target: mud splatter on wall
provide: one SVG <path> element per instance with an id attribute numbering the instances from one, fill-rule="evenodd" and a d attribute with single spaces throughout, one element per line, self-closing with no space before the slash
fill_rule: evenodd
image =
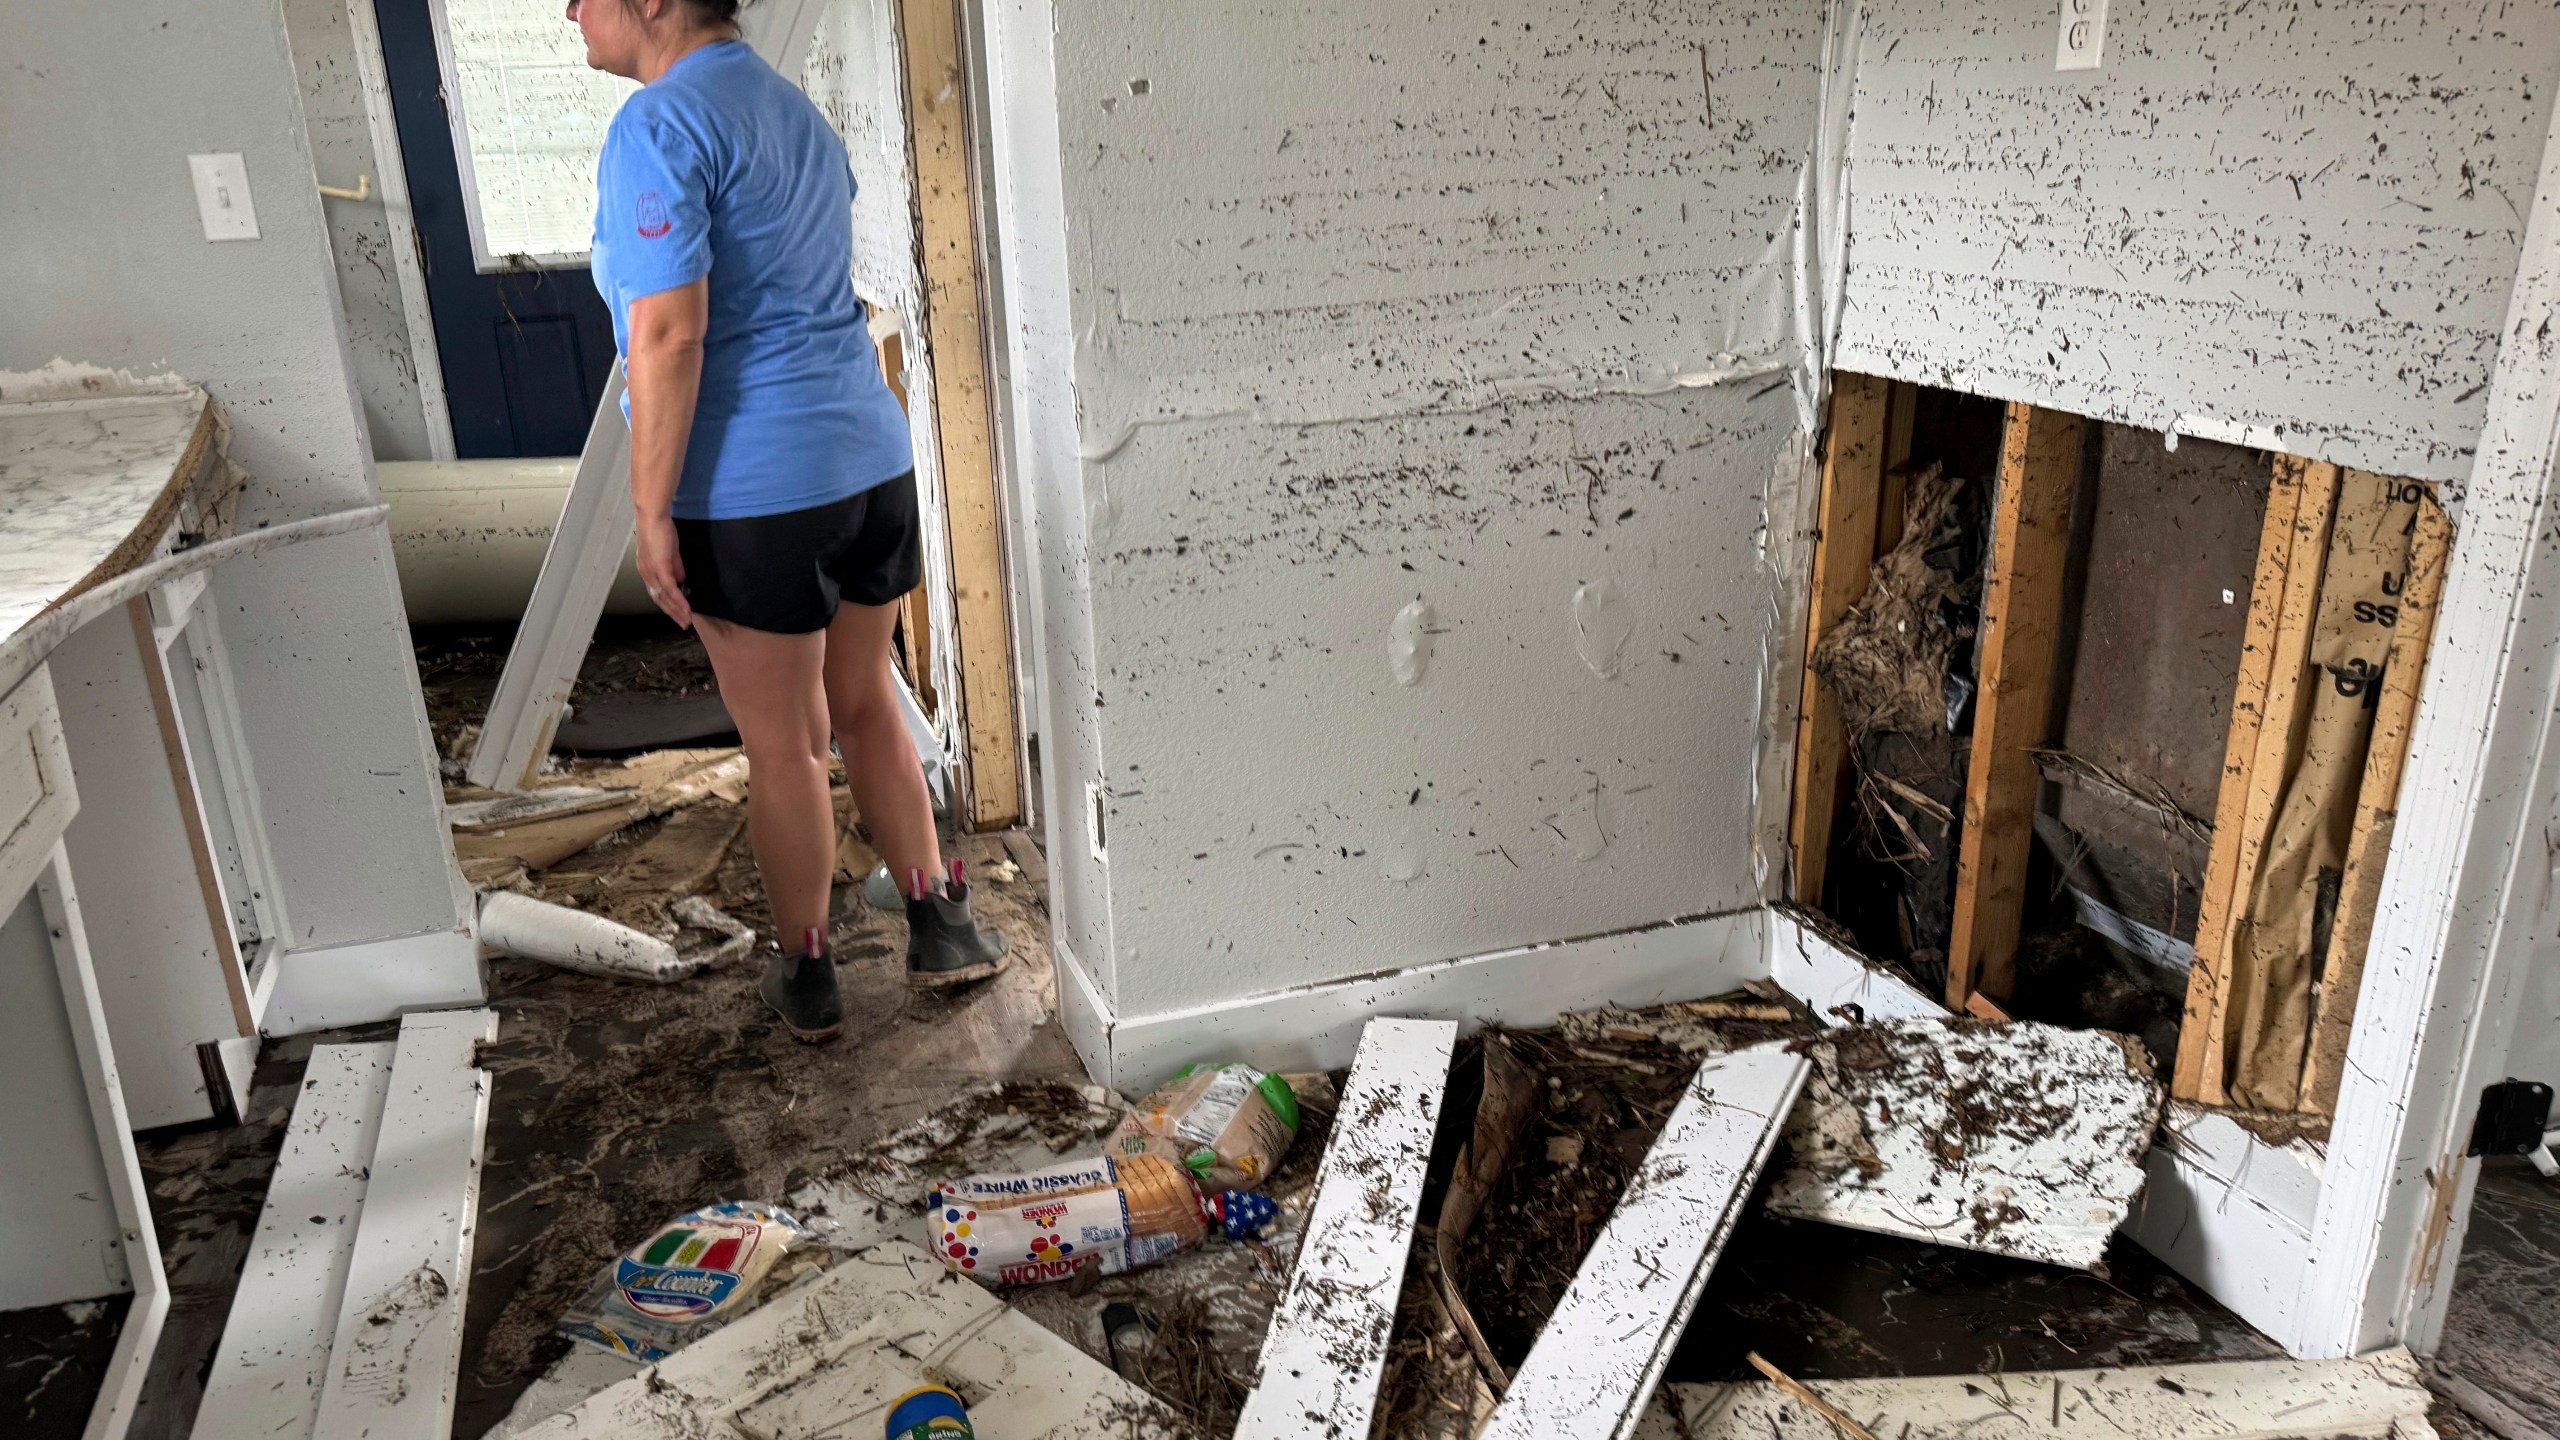
<path id="1" fill-rule="evenodd" d="M 1473 6 L 1017 0 L 992 10 L 1019 460 L 1037 518 L 1058 929 L 1093 999 L 1122 1018 L 1750 903 L 1751 758 L 1766 590 L 1758 524 L 1773 460 L 1795 427 L 1794 215 L 1819 89 L 1823 5 L 1803 0 L 1707 8 L 1620 0 L 1561 11 L 1546 2 Z M 1431 606 L 1430 663 L 1406 686 L 1379 654 L 1398 611 L 1421 595 Z M 1626 629 L 1604 676 L 1579 655 L 1575 594 L 1590 585 Z M 1086 848 L 1085 784 L 1102 787 L 1108 861 Z"/>
<path id="2" fill-rule="evenodd" d="M 2205 0 L 2137 0 L 2110 6 L 2103 69 L 2055 73 L 2054 7 L 2031 0 L 1919 0 L 1866 7 L 1856 85 L 1843 367 L 2024 400 L 2160 431 L 2184 415 L 2272 431 L 2286 449 L 2389 473 L 2457 482 L 2467 478 L 2560 65 L 2560 7 L 2549 3 L 2370 4 L 2293 0 L 2237 6 Z"/>

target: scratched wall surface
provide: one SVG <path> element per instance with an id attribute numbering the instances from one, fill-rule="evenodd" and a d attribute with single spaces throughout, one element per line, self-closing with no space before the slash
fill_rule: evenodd
<path id="1" fill-rule="evenodd" d="M 1054 891 L 1065 949 L 1121 1018 L 1751 903 L 1752 748 L 1768 590 L 1759 534 L 1765 488 L 1797 415 L 1783 370 L 1799 356 L 1792 225 L 1819 92 L 1823 6 L 1800 0 L 1712 8 L 1647 3 L 1439 5 L 1007 0 L 989 8 L 1019 466 L 1035 520 Z M 1104 787 L 1108 862 L 1090 859 L 1085 786 Z"/>
<path id="2" fill-rule="evenodd" d="M 1850 152 L 1850 237 L 1840 366 L 2048 405 L 2159 431 L 2186 413 L 2256 430 L 2284 448 L 2391 473 L 2458 482 L 2467 477 L 2560 61 L 2560 6 L 2545 0 L 2420 4 L 2118 0 L 2109 9 L 2103 69 L 2058 75 L 2050 0 L 1906 0 L 1865 7 Z"/>
<path id="3" fill-rule="evenodd" d="M 916 269 L 910 171 L 894 25 L 885 0 L 829 0 L 814 32 L 802 76 L 803 88 L 845 142 L 856 183 L 854 211 L 854 281 L 859 294 L 904 316 L 914 316 L 920 286 Z"/>

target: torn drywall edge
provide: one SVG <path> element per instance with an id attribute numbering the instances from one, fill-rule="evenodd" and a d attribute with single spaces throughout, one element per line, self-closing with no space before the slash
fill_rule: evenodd
<path id="1" fill-rule="evenodd" d="M 1315 984 L 1173 1012 L 1117 1017 L 1070 955 L 1061 968 L 1061 1022 L 1095 1078 L 1129 1093 L 1142 1093 L 1178 1067 L 1209 1054 L 1232 1056 L 1274 1071 L 1336 1068 L 1349 1062 L 1366 1019 L 1381 1012 L 1459 1021 L 1468 1033 L 1490 1022 L 1522 1027 L 1549 1024 L 1565 1012 L 1607 1004 L 1638 1006 L 1720 993 L 1766 975 L 1765 908 L 1753 907 Z"/>
<path id="2" fill-rule="evenodd" d="M 1799 430 L 1775 456 L 1763 502 L 1758 539 L 1759 561 L 1768 595 L 1759 638 L 1756 675 L 1760 724 L 1751 791 L 1753 877 L 1765 902 L 1788 900 L 1796 867 L 1790 835 L 1798 717 L 1806 656 L 1803 638 L 1806 633 L 1820 484 L 1818 432 Z"/>

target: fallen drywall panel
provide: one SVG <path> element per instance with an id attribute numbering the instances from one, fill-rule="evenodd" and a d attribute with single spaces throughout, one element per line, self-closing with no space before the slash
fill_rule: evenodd
<path id="1" fill-rule="evenodd" d="M 2055 74 L 2054 6 L 2035 0 L 1928 0 L 1865 8 L 1853 130 L 1847 300 L 1836 364 L 2162 431 L 2171 428 L 2417 478 L 2466 481 L 2518 256 L 2560 41 L 2560 9 L 2551 6 L 2141 5 L 2112 11 L 2101 70 Z"/>
<path id="2" fill-rule="evenodd" d="M 1656 1386 L 1726 1239 L 1736 1225 L 1811 1067 L 1804 1058 L 1774 1045 L 1709 1058 L 1700 1068 L 1510 1385 L 1482 1440 L 1612 1440 L 1637 1433 Z"/>
<path id="3" fill-rule="evenodd" d="M 527 1440 L 778 1440 L 781 1436 L 866 1435 L 878 1432 L 896 1398 L 933 1377 L 968 1396 L 973 1426 L 989 1440 L 1078 1440 L 1102 1434 L 1134 1440 L 1177 1440 L 1183 1429 L 1143 1392 L 907 1242 L 892 1242 L 844 1259 L 834 1267 L 545 1423 L 517 1432 Z"/>
<path id="4" fill-rule="evenodd" d="M 2109 1034 L 2044 1025 L 1939 1019 L 1902 1021 L 1834 1030 L 1803 1045 L 1817 1072 L 1786 1132 L 1794 1162 L 1778 1178 L 1767 1204 L 1777 1214 L 2083 1269 L 2095 1269 L 2143 1185 L 2143 1163 L 2162 1109 L 2162 1091 L 2138 1045 Z"/>
<path id="5" fill-rule="evenodd" d="M 305 1077 L 194 1421 L 193 1434 L 209 1440 L 254 1436 L 264 1440 L 306 1440 L 313 1434 L 390 1077 L 394 1043 L 314 1046 Z"/>
<path id="6" fill-rule="evenodd" d="M 1319 1169 L 1307 1227 L 1263 1345 L 1255 1380 L 1235 1432 L 1236 1440 L 1287 1440 L 1318 1433 L 1367 1436 L 1387 1351 L 1457 1030 L 1455 1023 L 1381 1018 L 1368 1023 L 1337 1111 L 1334 1130 Z"/>
<path id="7" fill-rule="evenodd" d="M 2244 1361 L 2180 1366 L 1956 1376 L 1812 1381 L 1808 1388 L 1892 1440 L 1992 1440 L 2012 1436 L 2052 1440 L 2324 1440 L 2364 1437 L 2428 1440 L 2428 1396 L 2416 1360 L 2397 1348 L 2356 1359 L 2327 1361 Z M 1768 1385 L 1682 1385 L 1670 1386 L 1635 1434 L 1641 1440 L 1768 1440 L 1774 1436 L 1830 1436 L 1832 1426 Z"/>

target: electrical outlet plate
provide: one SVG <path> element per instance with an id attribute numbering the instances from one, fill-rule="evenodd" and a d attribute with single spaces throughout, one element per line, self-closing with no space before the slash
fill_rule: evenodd
<path id="1" fill-rule="evenodd" d="M 188 159 L 205 238 L 209 241 L 257 240 L 260 236 L 242 154 L 234 152 L 189 155 Z"/>
<path id="2" fill-rule="evenodd" d="M 2105 28 L 2107 0 L 2059 0 L 2057 46 L 2055 67 L 2057 71 L 2095 70 L 2101 67 Z"/>

